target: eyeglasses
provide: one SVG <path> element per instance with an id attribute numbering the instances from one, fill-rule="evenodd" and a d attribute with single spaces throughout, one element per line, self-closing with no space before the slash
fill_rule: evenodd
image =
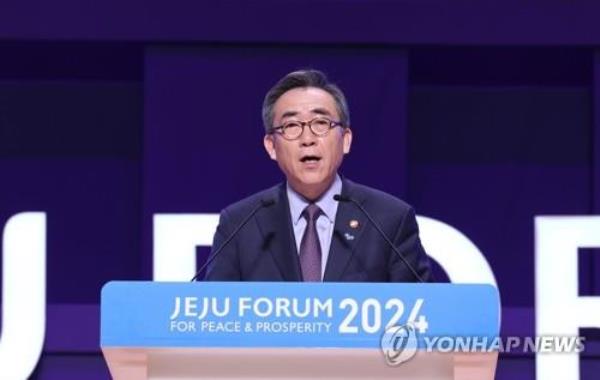
<path id="1" fill-rule="evenodd" d="M 344 126 L 339 122 L 333 121 L 325 117 L 318 117 L 308 121 L 302 121 L 292 120 L 285 123 L 278 127 L 273 128 L 269 133 L 279 133 L 285 140 L 294 140 L 299 138 L 302 134 L 306 125 L 307 125 L 312 133 L 317 136 L 323 136 L 327 135 L 329 131 L 337 126 Z"/>

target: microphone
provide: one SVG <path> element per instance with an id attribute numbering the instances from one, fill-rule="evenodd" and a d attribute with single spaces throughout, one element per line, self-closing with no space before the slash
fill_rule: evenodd
<path id="1" fill-rule="evenodd" d="M 333 195 L 333 200 L 340 202 L 347 202 L 352 203 L 359 208 L 377 230 L 387 243 L 398 256 L 402 261 L 405 265 L 412 273 L 421 283 L 426 283 L 417 272 L 396 247 L 378 224 L 371 216 L 361 204 L 353 198 L 338 194 Z"/>
<path id="2" fill-rule="evenodd" d="M 275 200 L 271 198 L 261 199 L 261 200 L 234 230 L 222 244 L 222 245 L 213 252 L 202 266 L 196 273 L 190 282 L 196 281 L 200 275 L 206 268 L 222 251 L 239 232 L 257 212 L 263 208 L 268 207 L 274 204 Z"/>

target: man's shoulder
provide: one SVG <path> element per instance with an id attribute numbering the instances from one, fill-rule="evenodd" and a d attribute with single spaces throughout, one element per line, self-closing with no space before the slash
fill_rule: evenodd
<path id="1" fill-rule="evenodd" d="M 265 204 L 272 201 L 276 202 L 279 201 L 281 189 L 284 185 L 280 183 L 274 186 L 255 193 L 227 206 L 222 212 L 227 214 L 235 218 L 238 218 L 247 214 L 253 210 L 253 209 L 261 204 Z"/>
<path id="2" fill-rule="evenodd" d="M 377 189 L 345 179 L 348 190 L 348 195 L 354 198 L 370 209 L 385 210 L 392 212 L 401 212 L 405 213 L 413 208 L 405 201 L 393 195 Z"/>

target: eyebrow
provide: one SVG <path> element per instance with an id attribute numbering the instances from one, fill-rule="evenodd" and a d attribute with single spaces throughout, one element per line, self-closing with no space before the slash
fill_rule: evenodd
<path id="1" fill-rule="evenodd" d="M 284 119 L 290 117 L 296 116 L 299 113 L 296 111 L 287 111 L 286 113 L 285 111 L 281 117 L 281 119 Z"/>
<path id="2" fill-rule="evenodd" d="M 311 113 L 319 115 L 332 116 L 330 112 L 327 109 L 318 107 L 320 108 L 315 108 L 310 111 Z M 299 112 L 295 111 L 287 111 L 282 114 L 281 118 L 282 120 L 289 117 L 297 116 Z"/>
<path id="3" fill-rule="evenodd" d="M 322 108 L 316 108 L 312 110 L 311 111 L 311 112 L 316 114 L 321 115 L 332 116 L 330 112 L 326 109 Z"/>

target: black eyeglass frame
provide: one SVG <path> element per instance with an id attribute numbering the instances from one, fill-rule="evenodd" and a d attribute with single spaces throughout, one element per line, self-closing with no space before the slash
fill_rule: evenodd
<path id="1" fill-rule="evenodd" d="M 308 125 L 310 130 L 315 136 L 322 137 L 327 135 L 331 129 L 339 126 L 345 129 L 346 127 L 341 122 L 337 121 L 333 121 L 326 117 L 316 117 L 308 121 L 291 120 L 277 127 L 272 128 L 269 132 L 269 134 L 273 134 L 277 133 L 287 140 L 290 141 L 296 140 L 300 138 L 304 132 L 304 128 Z M 302 129 L 298 136 L 292 138 L 286 137 L 285 130 L 291 123 L 300 124 Z M 317 120 L 325 120 L 329 122 L 329 128 L 322 133 L 316 133 L 313 129 L 312 124 Z"/>

